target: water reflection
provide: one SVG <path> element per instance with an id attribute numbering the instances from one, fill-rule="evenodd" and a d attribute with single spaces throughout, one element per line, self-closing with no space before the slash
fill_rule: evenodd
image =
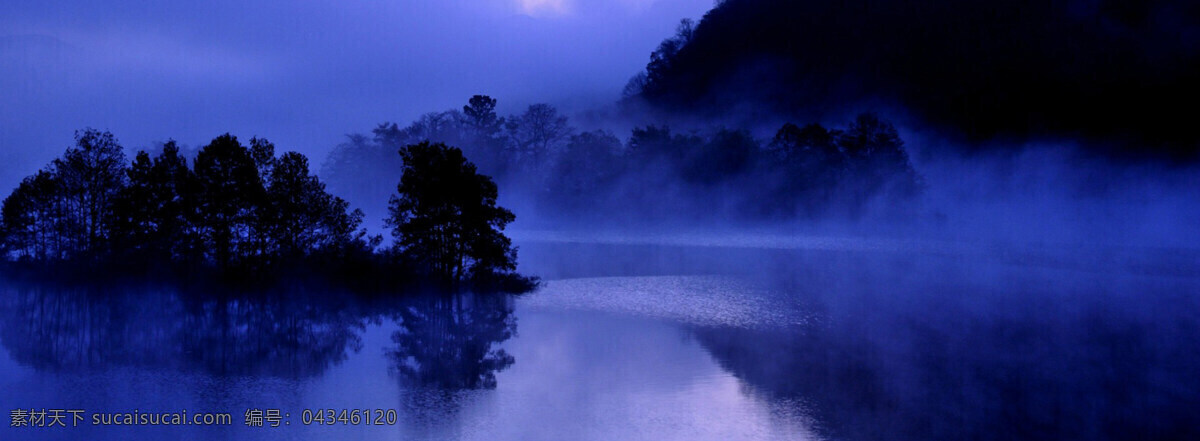
<path id="1" fill-rule="evenodd" d="M 202 301 L 189 304 L 180 320 L 182 324 L 178 339 L 184 350 L 183 362 L 188 366 L 200 368 L 209 373 L 228 375 L 282 376 L 297 378 L 321 376 L 327 369 L 344 361 L 350 351 L 357 352 L 362 349 L 361 336 L 367 318 L 356 311 L 287 300 L 253 300 L 239 299 Z"/>
<path id="2" fill-rule="evenodd" d="M 176 299 L 164 296 L 131 296 L 123 291 L 104 295 L 85 289 L 50 289 L 24 287 L 9 289 L 3 298 L 2 309 L 4 319 L 0 339 L 15 361 L 41 371 L 70 371 L 120 365 L 151 365 L 178 358 L 183 346 L 173 344 L 181 327 L 164 319 L 180 313 L 181 305 Z"/>
<path id="3" fill-rule="evenodd" d="M 43 372 L 84 372 L 129 367 L 186 372 L 197 371 L 208 375 L 295 378 L 318 377 L 363 348 L 362 335 L 367 325 L 386 317 L 394 317 L 400 329 L 391 336 L 396 345 L 386 351 L 392 370 L 411 384 L 432 386 L 441 389 L 495 389 L 495 373 L 513 364 L 513 357 L 495 346 L 514 335 L 516 327 L 510 300 L 499 296 L 429 296 L 396 301 L 338 301 L 293 293 L 212 296 L 166 289 L 129 288 L 78 288 L 35 286 L 8 286 L 0 299 L 0 341 L 16 362 Z"/>
<path id="4" fill-rule="evenodd" d="M 218 299 L 199 299 L 168 290 L 73 288 L 24 286 L 10 289 L 4 303 L 4 325 L 0 339 L 16 361 L 42 371 L 68 371 L 99 370 L 127 366 L 187 371 L 198 370 L 215 375 L 250 375 L 298 378 L 316 376 L 345 359 L 347 352 L 361 349 L 360 335 L 365 318 L 342 309 L 326 309 L 312 304 L 267 298 L 229 297 Z"/>
<path id="5" fill-rule="evenodd" d="M 516 322 L 510 298 L 498 296 L 455 295 L 451 296 L 431 296 L 415 300 L 396 311 L 395 318 L 400 328 L 390 336 L 395 345 L 387 350 L 393 372 L 410 383 L 445 390 L 494 389 L 497 385 L 495 374 L 514 364 L 514 358 L 498 345 L 516 334 Z"/>
<path id="6" fill-rule="evenodd" d="M 476 296 L 408 296 L 393 302 L 355 300 L 310 288 L 256 296 L 195 294 L 159 289 L 0 288 L 0 339 L 14 363 L 0 354 L 0 403 L 11 408 L 78 402 L 89 409 L 188 408 L 231 410 L 270 406 L 298 411 L 309 407 L 398 408 L 397 432 L 368 428 L 361 432 L 293 424 L 291 438 L 404 439 L 1104 439 L 1200 439 L 1200 296 L 1200 279 L 1091 272 L 921 256 L 840 253 L 727 251 L 715 249 L 646 254 L 648 277 L 616 277 L 550 281 L 544 290 L 519 299 Z M 184 432 L 95 431 L 96 439 L 209 438 L 212 432 L 192 426 Z M 688 266 L 725 271 L 729 276 L 671 276 Z M 280 432 L 238 430 L 223 438 L 256 439 Z M 524 338 L 515 338 L 518 313 Z M 676 255 L 693 260 L 673 267 Z"/>
<path id="7" fill-rule="evenodd" d="M 1139 291 L 1136 303 L 1122 293 L 1094 286 L 1076 295 L 1035 290 L 999 293 L 947 291 L 937 293 L 892 291 L 874 293 L 841 291 L 822 324 L 800 330 L 697 327 L 692 333 L 717 362 L 768 401 L 785 403 L 800 400 L 811 403 L 826 435 L 836 439 L 1081 439 L 1104 440 L 1139 439 L 1200 439 L 1200 357 L 1195 293 L 1160 284 Z"/>
<path id="8" fill-rule="evenodd" d="M 932 243 L 915 248 L 887 246 L 866 253 L 849 244 L 786 244 L 761 248 L 558 243 L 523 247 L 523 262 L 539 264 L 549 290 L 565 290 L 555 297 L 535 297 L 537 305 L 568 310 L 591 309 L 683 320 L 691 334 L 722 368 L 744 382 L 746 395 L 779 408 L 808 407 L 822 434 L 832 439 L 1094 439 L 1200 439 L 1200 274 L 1195 251 L 1090 247 L 993 247 Z M 695 273 L 724 275 L 751 283 L 696 283 Z M 555 277 L 589 277 L 559 282 Z M 629 274 L 652 277 L 609 277 Z"/>

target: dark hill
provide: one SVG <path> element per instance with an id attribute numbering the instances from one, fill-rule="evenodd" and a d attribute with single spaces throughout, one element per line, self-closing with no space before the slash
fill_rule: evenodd
<path id="1" fill-rule="evenodd" d="M 977 3 L 954 0 L 849 0 L 845 1 L 725 0 L 708 13 L 693 29 L 684 29 L 655 52 L 645 74 L 627 92 L 659 110 L 714 116 L 748 108 L 781 113 L 791 118 L 822 118 L 855 111 L 865 105 L 898 104 L 916 119 L 950 129 L 972 141 L 1050 136 L 1088 139 L 1126 153 L 1148 153 L 1195 157 L 1200 143 L 1200 130 L 1194 129 L 1193 109 L 1200 95 L 1200 3 L 1174 0 L 1130 1 L 1093 1 L 997 0 Z"/>

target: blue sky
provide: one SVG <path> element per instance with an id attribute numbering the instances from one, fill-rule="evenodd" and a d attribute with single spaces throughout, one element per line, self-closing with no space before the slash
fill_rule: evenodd
<path id="1" fill-rule="evenodd" d="M 550 102 L 572 112 L 615 102 L 626 80 L 640 70 L 659 41 L 671 34 L 680 18 L 698 18 L 712 6 L 712 0 L 483 0 L 468 1 L 330 0 L 165 2 L 132 0 L 70 2 L 6 0 L 0 8 L 0 186 L 10 188 L 71 144 L 73 130 L 89 126 L 114 132 L 126 147 L 141 148 L 172 137 L 187 145 L 199 145 L 228 130 L 239 137 L 266 136 L 282 149 L 302 151 L 319 164 L 325 153 L 349 132 L 365 132 L 382 121 L 409 121 L 421 113 L 461 106 L 472 94 L 485 93 L 500 99 L 501 113 L 513 112 L 532 102 Z"/>

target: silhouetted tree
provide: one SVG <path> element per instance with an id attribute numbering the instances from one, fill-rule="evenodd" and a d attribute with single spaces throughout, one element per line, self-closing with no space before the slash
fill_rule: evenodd
<path id="1" fill-rule="evenodd" d="M 807 124 L 802 128 L 787 122 L 775 135 L 771 144 L 771 149 L 782 162 L 803 162 L 826 163 L 837 161 L 841 154 L 837 142 L 841 135 L 840 131 L 831 131 L 816 123 Z"/>
<path id="2" fill-rule="evenodd" d="M 392 227 L 397 249 L 423 265 L 437 277 L 450 282 L 474 278 L 478 279 L 516 270 L 516 251 L 501 230 L 516 218 L 510 211 L 496 205 L 497 187 L 489 177 L 477 173 L 474 165 L 466 160 L 461 150 L 438 143 L 423 142 L 405 147 L 399 152 L 404 164 L 402 176 L 395 195 L 391 198 L 388 225 Z"/>
<path id="3" fill-rule="evenodd" d="M 748 172 L 753 165 L 760 151 L 759 143 L 745 130 L 733 130 L 721 129 L 710 137 L 706 142 L 689 151 L 683 165 L 683 177 L 689 181 L 704 184 L 714 184 Z"/>
<path id="4" fill-rule="evenodd" d="M 890 156 L 889 159 L 898 160 L 903 158 L 902 141 L 894 126 L 890 123 L 881 119 L 875 113 L 863 113 L 856 117 L 838 139 L 839 145 L 848 156 L 858 158 L 882 155 Z"/>
<path id="5" fill-rule="evenodd" d="M 485 95 L 474 95 L 463 108 L 462 112 L 464 123 L 465 134 L 463 140 L 466 145 L 471 147 L 469 152 L 483 170 L 494 175 L 502 175 L 507 173 L 508 160 L 504 156 L 504 148 L 503 129 L 505 121 L 497 115 L 495 108 L 497 100 Z"/>
<path id="6" fill-rule="evenodd" d="M 267 188 L 271 223 L 268 227 L 268 236 L 280 255 L 286 257 L 300 257 L 306 254 L 332 250 L 348 246 L 354 240 L 353 236 L 362 218 L 361 211 L 348 212 L 349 203 L 326 192 L 324 184 L 315 176 L 309 174 L 307 157 L 295 152 L 287 152 L 276 161 Z"/>
<path id="7" fill-rule="evenodd" d="M 607 190 L 611 189 L 619 175 L 623 170 L 621 162 L 621 141 L 608 132 L 598 130 L 573 135 L 559 159 L 551 177 L 550 191 L 557 207 L 570 210 L 575 210 L 589 206 Z"/>
<path id="8" fill-rule="evenodd" d="M 657 87 L 672 74 L 673 62 L 679 53 L 693 38 L 695 31 L 695 21 L 685 18 L 677 25 L 675 34 L 661 42 L 659 46 L 651 54 L 651 59 L 646 68 L 646 76 L 639 80 L 638 94 L 646 87 Z"/>
<path id="9" fill-rule="evenodd" d="M 548 104 L 534 104 L 529 106 L 525 112 L 520 115 L 509 118 L 506 125 L 512 145 L 516 160 L 524 165 L 527 171 L 540 172 L 550 155 L 554 154 L 561 143 L 568 139 L 572 131 L 565 116 L 559 115 L 558 110 Z"/>
<path id="10" fill-rule="evenodd" d="M 112 135 L 89 130 L 78 133 L 77 144 L 44 170 L 23 180 L 0 205 L 0 258 L 51 263 L 69 262 L 83 268 L 138 271 L 148 275 L 166 268 L 168 274 L 216 268 L 221 276 L 260 278 L 256 272 L 328 270 L 326 274 L 405 283 L 418 270 L 397 266 L 419 261 L 439 278 L 454 282 L 469 279 L 478 287 L 507 291 L 529 290 L 533 281 L 514 274 L 516 250 L 500 231 L 514 218 L 511 212 L 495 205 L 497 190 L 490 177 L 479 175 L 459 150 L 439 144 L 444 160 L 434 161 L 428 143 L 404 149 L 401 195 L 392 201 L 398 244 L 412 259 L 395 259 L 375 254 L 381 239 L 359 228 L 364 214 L 330 192 L 310 170 L 307 158 L 293 151 L 275 157 L 275 146 L 265 139 L 253 138 L 247 148 L 229 133 L 218 137 L 199 151 L 191 169 L 174 141 L 167 142 L 157 156 L 140 151 L 128 167 Z"/>
<path id="11" fill-rule="evenodd" d="M 250 155 L 256 167 L 260 179 L 266 181 L 270 179 L 277 161 L 274 144 L 264 138 L 253 137 L 250 141 L 249 147 Z"/>
<path id="12" fill-rule="evenodd" d="M 550 105 L 531 105 L 524 113 L 501 120 L 495 113 L 495 98 L 477 94 L 460 111 L 430 113 L 403 129 L 394 123 L 376 127 L 373 140 L 361 135 L 334 150 L 327 164 L 335 183 L 354 182 L 356 187 L 378 189 L 376 176 L 386 175 L 393 167 L 400 168 L 395 154 L 383 159 L 380 153 L 433 138 L 425 135 L 464 139 L 464 155 L 491 164 L 488 174 L 508 188 L 516 187 L 553 216 L 555 210 L 580 214 L 579 209 L 628 208 L 640 215 L 676 216 L 681 212 L 737 216 L 814 217 L 840 213 L 857 216 L 868 201 L 887 198 L 890 206 L 920 192 L 922 181 L 912 168 L 896 128 L 872 114 L 864 114 L 843 129 L 827 128 L 819 124 L 781 126 L 766 148 L 745 129 L 697 128 L 678 134 L 665 125 L 635 126 L 623 150 L 604 132 L 579 132 Z M 675 44 L 684 44 L 694 37 L 685 23 Z M 488 150 L 492 142 L 505 144 L 504 150 Z M 619 200 L 621 208 L 609 205 Z M 713 211 L 714 203 L 724 208 Z"/>
<path id="13" fill-rule="evenodd" d="M 426 113 L 400 132 L 400 138 L 404 145 L 412 144 L 425 141 L 460 144 L 464 136 L 463 123 L 465 118 L 462 113 L 456 110 Z"/>
<path id="14" fill-rule="evenodd" d="M 66 150 L 62 156 L 52 162 L 51 169 L 60 185 L 60 194 L 66 206 L 62 219 L 67 241 L 66 249 L 67 257 L 74 258 L 89 255 L 94 257 L 103 252 L 111 231 L 111 224 L 113 203 L 126 181 L 125 171 L 126 161 L 122 148 L 111 133 L 98 131 L 90 128 L 75 133 L 76 145 Z"/>
<path id="15" fill-rule="evenodd" d="M 67 208 L 63 195 L 61 183 L 53 173 L 43 170 L 32 176 L 25 178 L 13 192 L 4 200 L 0 213 L 2 220 L 0 227 L 5 252 L 18 258 L 37 260 L 62 259 L 68 255 L 65 221 Z"/>
<path id="16" fill-rule="evenodd" d="M 838 137 L 838 144 L 848 157 L 850 170 L 860 190 L 856 193 L 858 200 L 879 193 L 893 193 L 898 196 L 911 196 L 920 192 L 923 186 L 922 178 L 915 172 L 903 147 L 904 143 L 893 125 L 872 113 L 865 113 L 856 117 L 843 134 Z"/>
<path id="17" fill-rule="evenodd" d="M 195 173 L 197 181 L 197 226 L 210 258 L 222 269 L 254 257 L 254 229 L 265 197 L 265 190 L 258 173 L 258 168 L 248 149 L 238 142 L 235 136 L 226 134 L 216 138 L 199 152 L 195 162 Z"/>
<path id="18" fill-rule="evenodd" d="M 692 153 L 704 140 L 695 135 L 673 134 L 669 127 L 649 125 L 643 128 L 633 128 L 626 152 L 631 160 L 646 165 L 658 163 L 665 163 L 675 169 L 680 168 Z"/>
<path id="19" fill-rule="evenodd" d="M 463 108 L 462 113 L 468 126 L 476 137 L 492 138 L 498 135 L 503 125 L 503 119 L 498 117 L 495 108 L 498 100 L 485 95 L 474 95 Z"/>
<path id="20" fill-rule="evenodd" d="M 128 171 L 129 185 L 123 189 L 117 201 L 116 236 L 114 240 L 125 255 L 131 253 L 150 259 L 191 259 L 198 256 L 200 245 L 190 226 L 194 218 L 196 181 L 175 141 L 168 141 L 158 156 L 152 159 L 146 152 L 139 152 Z"/>
<path id="21" fill-rule="evenodd" d="M 248 247 L 243 254 L 255 256 L 265 264 L 280 254 L 280 243 L 276 234 L 280 221 L 277 217 L 278 211 L 274 210 L 273 203 L 268 194 L 263 193 L 260 199 L 250 201 L 255 204 L 251 227 L 249 233 Z M 275 145 L 264 138 L 253 137 L 247 147 L 250 157 L 254 163 L 261 186 L 265 192 L 271 180 L 278 159 L 275 155 Z"/>
<path id="22" fill-rule="evenodd" d="M 622 91 L 622 99 L 625 100 L 633 99 L 642 93 L 648 82 L 648 78 L 646 72 L 639 72 L 628 80 Z"/>
<path id="23" fill-rule="evenodd" d="M 820 214 L 831 204 L 833 194 L 846 174 L 846 158 L 837 143 L 842 131 L 827 129 L 819 124 L 813 123 L 801 127 L 787 122 L 775 135 L 770 145 L 773 156 L 774 170 L 781 174 L 778 193 L 783 195 L 776 204 L 764 208 L 767 213 L 786 216 L 799 215 L 810 217 Z"/>
<path id="24" fill-rule="evenodd" d="M 772 171 L 781 175 L 779 193 L 794 194 L 770 211 L 780 214 L 799 214 L 809 216 L 825 213 L 832 208 L 838 208 L 843 214 L 855 217 L 861 215 L 867 201 L 874 198 L 882 198 L 891 201 L 906 201 L 921 192 L 923 185 L 922 179 L 913 168 L 903 147 L 903 142 L 894 126 L 871 112 L 858 115 L 844 130 L 829 130 L 818 124 L 809 124 L 802 128 L 790 123 L 783 126 L 776 134 L 770 146 L 775 160 Z M 903 204 L 887 204 L 891 212 L 903 211 Z"/>
<path id="25" fill-rule="evenodd" d="M 320 174 L 329 185 L 329 191 L 345 198 L 355 206 L 360 207 L 376 219 L 383 218 L 382 211 L 386 206 L 385 202 L 394 190 L 394 177 L 402 168 L 402 162 L 395 152 L 404 144 L 396 144 L 394 148 L 388 147 L 391 143 L 381 138 L 388 136 L 393 125 L 377 128 L 374 138 L 363 135 L 349 135 L 347 141 L 337 146 L 330 152 L 322 166 Z"/>

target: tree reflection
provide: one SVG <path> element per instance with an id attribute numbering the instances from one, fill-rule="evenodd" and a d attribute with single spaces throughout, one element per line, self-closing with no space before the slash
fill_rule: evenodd
<path id="1" fill-rule="evenodd" d="M 200 295 L 146 288 L 81 288 L 11 285 L 0 290 L 0 341 L 16 362 L 44 372 L 82 372 L 127 367 L 202 373 L 221 376 L 317 377 L 362 349 L 362 334 L 368 322 L 393 316 L 399 328 L 391 336 L 394 345 L 385 349 L 390 371 L 419 389 L 433 393 L 493 389 L 497 386 L 496 373 L 514 364 L 514 358 L 498 346 L 517 332 L 511 297 L 463 294 L 410 297 L 399 304 L 358 301 L 331 302 L 327 293 L 311 296 L 296 292 L 248 295 Z"/>
<path id="2" fill-rule="evenodd" d="M 501 296 L 479 296 L 465 294 L 450 296 L 434 296 L 415 300 L 397 312 L 395 318 L 401 328 L 391 335 L 395 346 L 387 350 L 392 371 L 413 384 L 443 390 L 494 389 L 497 384 L 495 373 L 513 365 L 514 358 L 497 346 L 516 334 L 516 319 L 513 315 L 511 298 Z"/>
<path id="3" fill-rule="evenodd" d="M 360 335 L 365 326 L 365 318 L 350 311 L 323 308 L 302 302 L 233 299 L 220 301 L 209 301 L 193 306 L 191 313 L 184 315 L 184 324 L 179 340 L 187 350 L 183 357 L 186 363 L 214 374 L 259 375 L 293 377 L 317 377 L 327 369 L 345 360 L 349 351 L 358 352 L 362 346 Z"/>
<path id="4" fill-rule="evenodd" d="M 187 371 L 198 370 L 215 375 L 250 375 L 288 377 L 316 377 L 345 359 L 348 351 L 361 349 L 361 332 L 365 325 L 365 314 L 347 307 L 328 307 L 308 302 L 246 297 L 232 297 L 195 301 L 177 292 L 134 289 L 36 287 L 10 288 L 0 304 L 3 320 L 0 341 L 18 363 L 43 371 L 101 370 L 115 367 L 128 366 Z"/>
<path id="5" fill-rule="evenodd" d="M 120 293 L 101 294 L 93 290 L 62 288 L 23 288 L 11 290 L 2 298 L 3 327 L 0 331 L 0 339 L 15 361 L 39 370 L 54 371 L 122 365 L 140 365 L 152 363 L 157 359 L 171 359 L 181 347 L 168 343 L 174 333 L 162 319 L 178 311 L 178 304 L 160 296 L 146 296 L 141 304 Z M 153 326 L 154 330 L 148 331 L 145 325 Z M 159 348 L 155 351 L 146 351 L 145 348 Z"/>

